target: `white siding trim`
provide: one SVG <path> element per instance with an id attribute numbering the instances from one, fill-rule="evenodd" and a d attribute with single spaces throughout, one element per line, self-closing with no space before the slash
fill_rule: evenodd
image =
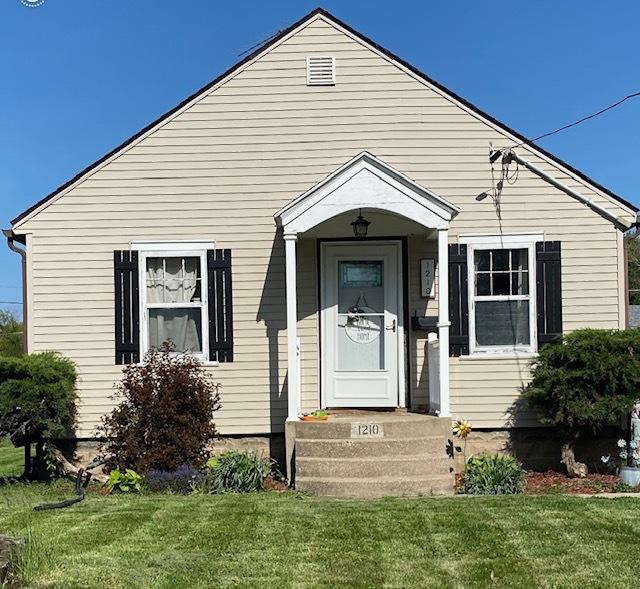
<path id="1" fill-rule="evenodd" d="M 193 306 L 201 309 L 201 321 L 202 353 L 193 353 L 194 357 L 198 358 L 206 364 L 210 364 L 209 353 L 208 281 L 207 260 L 207 250 L 215 249 L 215 242 L 201 240 L 168 242 L 160 241 L 131 241 L 131 249 L 139 252 L 138 274 L 139 288 L 140 346 L 140 356 L 143 357 L 149 349 L 148 318 L 148 307 L 146 297 L 146 258 L 151 257 L 196 257 L 200 258 L 201 284 L 201 300 L 199 304 L 180 305 L 164 304 L 162 308 L 169 308 L 175 306 L 182 308 L 189 306 Z"/>
<path id="2" fill-rule="evenodd" d="M 543 233 L 524 233 L 520 234 L 469 235 L 460 237 L 460 243 L 468 245 L 467 251 L 469 340 L 469 357 L 484 357 L 495 358 L 499 356 L 506 357 L 520 357 L 537 353 L 537 319 L 536 282 L 536 260 L 535 243 L 543 240 Z M 492 249 L 490 248 L 506 249 L 523 248 L 528 250 L 528 265 L 529 295 L 508 296 L 508 300 L 527 300 L 529 304 L 529 332 L 530 342 L 528 346 L 517 347 L 477 347 L 475 335 L 475 284 L 474 255 L 475 249 Z M 504 295 L 494 297 L 483 297 L 483 300 L 507 300 Z"/>

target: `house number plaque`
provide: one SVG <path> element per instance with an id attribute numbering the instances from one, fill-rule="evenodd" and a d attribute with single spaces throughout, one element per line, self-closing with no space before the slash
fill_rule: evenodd
<path id="1" fill-rule="evenodd" d="M 376 423 L 352 423 L 351 428 L 351 438 L 359 438 L 380 437 L 384 437 L 384 429 L 382 424 Z"/>

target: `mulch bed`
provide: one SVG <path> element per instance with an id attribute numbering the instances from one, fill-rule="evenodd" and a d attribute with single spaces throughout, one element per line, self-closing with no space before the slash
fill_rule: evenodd
<path id="1" fill-rule="evenodd" d="M 609 474 L 590 474 L 583 478 L 570 478 L 565 474 L 550 470 L 545 472 L 540 472 L 528 471 L 525 477 L 525 493 L 530 494 L 546 494 L 550 493 L 569 494 L 585 494 L 615 492 L 617 490 L 616 486 L 621 481 L 617 475 Z"/>
<path id="2" fill-rule="evenodd" d="M 290 490 L 287 484 L 283 481 L 269 474 L 264 481 L 264 489 L 267 491 L 271 491 L 284 492 Z"/>
<path id="3" fill-rule="evenodd" d="M 563 473 L 550 470 L 543 472 L 527 471 L 525 477 L 524 493 L 531 495 L 556 494 L 596 494 L 600 493 L 625 492 L 624 488 L 618 487 L 620 480 L 619 475 L 609 474 L 590 474 L 581 479 L 569 477 Z M 460 474 L 456 474 L 455 491 L 459 494 L 462 482 Z"/>

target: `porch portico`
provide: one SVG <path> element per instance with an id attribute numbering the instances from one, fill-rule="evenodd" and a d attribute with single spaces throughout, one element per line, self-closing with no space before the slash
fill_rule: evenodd
<path id="1" fill-rule="evenodd" d="M 300 355 L 300 342 L 297 331 L 298 310 L 297 305 L 297 244 L 300 239 L 316 239 L 318 243 L 320 294 L 319 302 L 322 375 L 318 403 L 318 407 L 406 407 L 407 395 L 404 373 L 408 310 L 405 306 L 406 251 L 402 241 L 410 233 L 437 242 L 437 336 L 429 334 L 429 408 L 442 416 L 450 416 L 449 385 L 448 233 L 451 220 L 460 209 L 427 189 L 422 187 L 369 153 L 363 152 L 348 162 L 317 185 L 280 210 L 275 216 L 278 226 L 282 228 L 285 245 L 288 395 L 287 421 L 297 421 L 302 413 Z M 362 212 L 363 216 L 375 219 L 376 232 L 372 236 L 354 239 L 349 220 Z"/>

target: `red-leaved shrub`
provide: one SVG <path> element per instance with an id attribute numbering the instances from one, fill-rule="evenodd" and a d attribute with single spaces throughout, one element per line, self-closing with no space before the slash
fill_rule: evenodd
<path id="1" fill-rule="evenodd" d="M 202 467 L 207 457 L 207 448 L 216 436 L 213 414 L 220 406 L 219 386 L 204 369 L 199 360 L 189 353 L 174 354 L 172 345 L 166 344 L 159 350 L 153 349 L 146 354 L 142 363 L 128 365 L 123 372 L 123 378 L 118 387 L 119 404 L 103 421 L 101 432 L 106 439 L 102 446 L 103 451 L 110 455 L 110 465 L 119 469 L 130 468 L 142 473 L 152 470 L 173 471 L 185 464 Z"/>

